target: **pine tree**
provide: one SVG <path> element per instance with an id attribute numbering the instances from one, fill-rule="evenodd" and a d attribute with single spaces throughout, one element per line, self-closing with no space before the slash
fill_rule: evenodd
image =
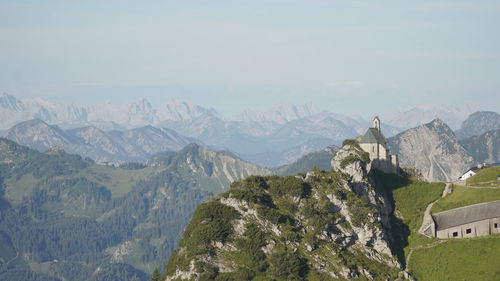
<path id="1" fill-rule="evenodd" d="M 157 267 L 155 267 L 151 280 L 152 281 L 160 281 L 160 273 Z"/>

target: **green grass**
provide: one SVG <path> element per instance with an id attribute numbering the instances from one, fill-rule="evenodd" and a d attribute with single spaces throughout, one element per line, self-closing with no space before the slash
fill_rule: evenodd
<path id="1" fill-rule="evenodd" d="M 106 166 L 101 166 L 95 164 L 81 170 L 78 174 L 67 175 L 63 175 L 52 177 L 56 180 L 59 180 L 83 177 L 95 182 L 109 189 L 113 198 L 122 196 L 129 192 L 136 184 L 140 177 L 144 179 L 148 177 L 159 169 L 156 167 L 149 167 L 139 170 L 129 170 Z M 29 196 L 38 184 L 42 182 L 45 178 L 36 179 L 31 172 L 18 178 L 14 175 L 5 180 L 6 187 L 6 197 L 12 205 L 20 204 L 24 196 Z"/>
<path id="2" fill-rule="evenodd" d="M 421 225 L 424 212 L 428 205 L 438 199 L 441 195 L 444 187 L 444 183 L 430 183 L 412 180 L 409 184 L 393 191 L 393 196 L 395 204 L 395 210 L 401 214 L 403 218 L 403 223 L 409 227 L 409 231 L 406 244 L 403 248 L 404 256 L 407 256 L 411 248 L 419 245 L 423 245 L 431 243 L 435 240 L 417 233 L 417 231 Z"/>
<path id="3" fill-rule="evenodd" d="M 416 232 L 421 226 L 423 215 L 428 204 L 433 202 L 440 198 L 445 185 L 444 183 L 430 183 L 418 180 L 414 177 L 407 176 L 401 177 L 376 171 L 375 174 L 376 188 L 381 192 L 385 192 L 389 197 L 394 209 L 394 215 L 391 223 L 394 235 L 394 244 L 395 252 L 400 262 L 404 263 L 411 247 L 428 244 L 436 241 L 436 237 L 431 239 Z"/>
<path id="4" fill-rule="evenodd" d="M 467 185 L 476 186 L 493 186 L 498 187 L 499 185 L 497 178 L 500 174 L 500 166 L 496 166 L 498 167 L 490 167 L 482 170 L 472 177 L 466 180 Z"/>
<path id="5" fill-rule="evenodd" d="M 500 166 L 495 166 L 497 167 L 489 167 L 484 169 L 480 171 L 475 175 L 467 180 L 467 184 L 474 184 L 489 181 L 497 180 L 497 176 L 500 175 Z"/>
<path id="6" fill-rule="evenodd" d="M 452 193 L 447 195 L 446 197 L 438 201 L 433 207 L 431 211 L 434 213 L 452 209 L 478 203 L 491 201 L 500 200 L 500 189 L 480 188 L 471 188 L 460 186 L 452 185 Z"/>
<path id="7" fill-rule="evenodd" d="M 430 183 L 413 180 L 409 184 L 393 191 L 393 195 L 396 209 L 401 213 L 404 218 L 404 222 L 409 226 L 412 231 L 418 230 L 421 225 L 423 215 L 427 206 L 434 201 L 440 198 L 445 185 L 444 183 Z"/>
<path id="8" fill-rule="evenodd" d="M 109 189 L 113 198 L 119 197 L 127 193 L 136 185 L 137 181 L 141 178 L 145 179 L 159 169 L 156 167 L 149 167 L 138 170 L 131 170 L 123 169 L 107 166 L 103 166 L 95 164 L 81 171 L 79 175 L 102 185 Z"/>
<path id="9" fill-rule="evenodd" d="M 413 252 L 409 267 L 411 274 L 418 280 L 451 280 L 455 281 L 466 280 L 499 280 L 500 274 L 500 261 L 498 258 L 500 255 L 500 235 L 468 239 L 462 239 L 450 240 L 444 243 L 434 247 L 425 249 L 418 249 Z"/>
<path id="10" fill-rule="evenodd" d="M 7 187 L 6 190 L 6 197 L 9 201 L 11 203 L 15 205 L 21 203 L 23 196 L 27 196 L 32 192 L 35 187 L 37 180 L 34 178 L 32 172 L 23 176 L 17 180 L 17 179 L 13 177 L 6 179 L 5 183 Z"/>

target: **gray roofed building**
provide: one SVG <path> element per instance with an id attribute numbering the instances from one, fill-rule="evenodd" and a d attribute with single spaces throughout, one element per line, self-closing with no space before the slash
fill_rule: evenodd
<path id="1" fill-rule="evenodd" d="M 489 202 L 472 205 L 458 208 L 433 214 L 434 219 L 436 224 L 436 229 L 437 231 L 456 226 L 482 220 L 491 218 L 500 217 L 500 200 L 497 201 Z"/>
<path id="2" fill-rule="evenodd" d="M 384 136 L 381 131 L 380 126 L 380 119 L 376 116 L 373 121 L 373 127 L 368 129 L 360 140 L 359 145 L 365 152 L 369 153 L 370 161 L 370 169 L 372 167 L 387 173 L 392 173 L 399 174 L 399 161 L 397 155 L 391 155 L 389 150 L 387 146 L 387 142 Z"/>
<path id="3" fill-rule="evenodd" d="M 466 237 L 470 237 L 486 235 L 493 233 L 500 233 L 500 200 L 496 201 L 488 202 L 457 208 L 437 213 L 432 215 L 433 220 L 432 231 L 430 228 L 426 234 L 433 234 L 439 238 L 451 238 L 455 237 L 459 238 Z"/>
<path id="4" fill-rule="evenodd" d="M 387 142 L 385 138 L 382 133 L 375 128 L 368 128 L 368 129 L 364 136 L 361 138 L 360 143 L 376 143 L 380 144 L 385 148 L 386 148 L 386 144 Z"/>

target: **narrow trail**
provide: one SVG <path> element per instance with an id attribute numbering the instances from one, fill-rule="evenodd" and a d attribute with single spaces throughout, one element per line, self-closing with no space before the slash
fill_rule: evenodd
<path id="1" fill-rule="evenodd" d="M 419 230 L 418 229 L 418 233 L 423 234 L 425 230 L 432 221 L 432 218 L 430 212 L 432 208 L 433 205 L 448 194 L 451 183 L 446 183 L 446 184 L 442 194 L 440 198 L 434 201 L 428 205 L 424 213 L 422 224 Z"/>
<path id="2" fill-rule="evenodd" d="M 422 224 L 419 230 L 418 229 L 418 233 L 425 235 L 424 232 L 427 227 L 431 224 L 432 220 L 432 217 L 430 212 L 432 208 L 433 205 L 443 198 L 446 197 L 449 192 L 449 187 L 450 189 L 451 183 L 447 182 L 440 198 L 434 201 L 428 205 L 424 213 Z M 415 249 L 427 248 L 431 248 L 441 244 L 447 242 L 447 240 L 440 240 L 429 244 L 424 245 L 420 245 L 413 247 L 411 247 L 408 254 L 406 258 L 406 265 L 408 265 L 410 261 L 412 254 Z"/>
<path id="3" fill-rule="evenodd" d="M 483 188 L 496 189 L 500 189 L 500 186 L 477 186 L 467 185 L 465 182 L 465 180 L 458 180 L 453 182 L 454 185 L 461 186 L 469 188 Z M 494 183 L 494 181 L 490 181 L 492 182 L 483 182 L 486 183 Z"/>
<path id="4" fill-rule="evenodd" d="M 11 262 L 18 258 L 19 256 L 19 251 L 18 253 L 17 249 L 15 249 L 16 251 L 16 256 L 8 261 L 7 260 L 6 265 L 10 264 L 10 262 Z"/>

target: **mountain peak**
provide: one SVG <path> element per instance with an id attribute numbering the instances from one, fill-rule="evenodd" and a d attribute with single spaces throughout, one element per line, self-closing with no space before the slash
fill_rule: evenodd
<path id="1" fill-rule="evenodd" d="M 235 121 L 254 121 L 258 122 L 263 121 L 273 121 L 280 124 L 283 124 L 287 122 L 304 118 L 310 117 L 317 114 L 323 112 L 313 104 L 309 103 L 299 105 L 295 105 L 289 102 L 280 102 L 269 110 L 262 112 L 254 111 L 249 109 L 245 109 L 242 113 L 233 118 Z"/>
<path id="2" fill-rule="evenodd" d="M 13 96 L 9 95 L 5 93 L 1 93 L 3 94 L 0 94 L 0 107 L 1 107 L 8 110 L 8 109 L 12 110 L 16 112 L 23 110 L 24 110 L 24 105 L 21 101 L 17 99 Z"/>
<path id="3" fill-rule="evenodd" d="M 456 133 L 458 138 L 462 139 L 473 136 L 479 135 L 486 132 L 491 130 L 500 129 L 500 114 L 492 111 L 479 111 L 471 114 L 462 124 L 460 128 Z"/>
<path id="4" fill-rule="evenodd" d="M 166 267 L 167 280 L 182 278 L 192 280 L 204 279 L 217 280 L 237 279 L 242 280 L 248 276 L 263 280 L 306 280 L 313 276 L 319 280 L 370 278 L 377 276 L 384 280 L 390 275 L 404 274 L 399 263 L 390 248 L 388 231 L 390 219 L 391 207 L 385 196 L 378 193 L 367 177 L 359 182 L 353 182 L 338 171 L 327 172 L 317 170 L 307 173 L 306 177 L 294 176 L 283 177 L 273 176 L 266 177 L 251 176 L 233 183 L 228 191 L 209 201 L 201 204 L 195 212 L 189 225 L 186 229 L 178 250 L 174 251 Z M 356 267 L 344 266 L 357 260 Z"/>
<path id="5" fill-rule="evenodd" d="M 457 179 L 473 162 L 472 158 L 469 154 L 459 143 L 455 135 L 449 126 L 440 119 L 435 119 L 428 123 L 405 131 L 387 140 L 390 150 L 395 154 L 399 154 L 400 167 L 416 167 L 428 181 L 451 181 Z"/>

